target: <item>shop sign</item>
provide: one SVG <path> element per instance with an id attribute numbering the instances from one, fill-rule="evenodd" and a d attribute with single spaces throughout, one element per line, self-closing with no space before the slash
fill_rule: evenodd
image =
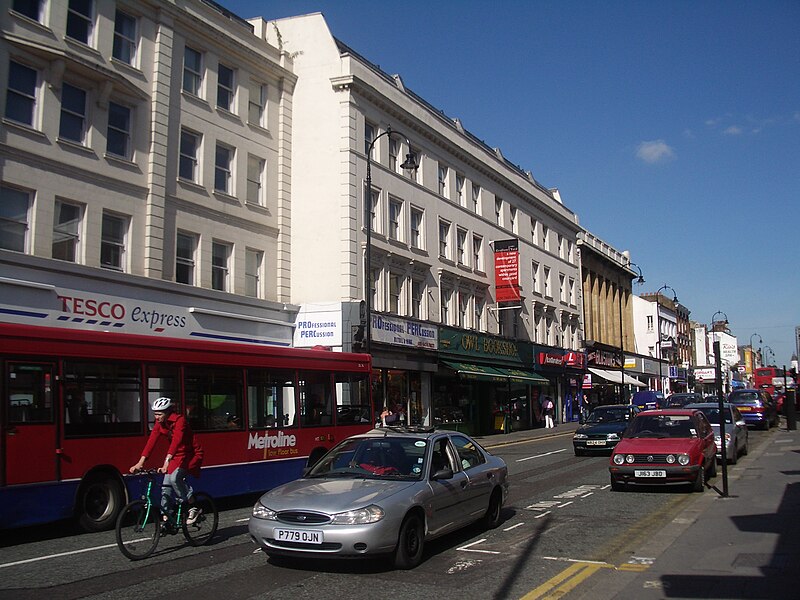
<path id="1" fill-rule="evenodd" d="M 520 302 L 518 239 L 500 240 L 494 243 L 494 254 L 496 302 Z"/>
<path id="2" fill-rule="evenodd" d="M 295 321 L 295 326 L 293 340 L 293 347 L 336 346 L 342 346 L 342 318 L 341 303 L 327 303 L 325 304 L 310 304 L 302 305 Z"/>
<path id="3" fill-rule="evenodd" d="M 592 375 L 591 373 L 586 373 L 583 377 L 582 389 L 591 389 L 592 387 Z"/>
<path id="4" fill-rule="evenodd" d="M 552 353 L 540 352 L 538 356 L 538 362 L 539 366 L 546 367 L 564 367 L 564 355 Z"/>
<path id="5" fill-rule="evenodd" d="M 572 368 L 581 369 L 585 369 L 587 360 L 586 359 L 586 354 L 579 352 L 574 352 L 570 351 L 572 352 L 567 352 L 564 356 L 565 365 Z"/>
<path id="6" fill-rule="evenodd" d="M 521 367 L 531 364 L 532 358 L 532 349 L 530 345 L 505 338 L 441 327 L 438 331 L 438 349 L 443 352 L 456 355 L 474 358 L 493 359 L 506 363 L 518 363 Z"/>
<path id="7" fill-rule="evenodd" d="M 593 349 L 587 353 L 587 364 L 590 366 L 621 368 L 621 357 L 619 353 L 598 349 Z"/>
<path id="8" fill-rule="evenodd" d="M 714 383 L 716 380 L 716 373 L 715 368 L 695 368 L 694 372 L 695 376 L 697 382 L 702 383 Z"/>
<path id="9" fill-rule="evenodd" d="M 438 350 L 438 328 L 406 319 L 391 317 L 372 313 L 372 341 L 393 345 L 431 350 Z"/>

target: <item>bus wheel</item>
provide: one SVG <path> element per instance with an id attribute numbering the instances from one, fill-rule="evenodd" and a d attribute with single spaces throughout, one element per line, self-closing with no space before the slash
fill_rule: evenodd
<path id="1" fill-rule="evenodd" d="M 122 484 L 111 476 L 105 475 L 94 475 L 87 479 L 82 487 L 79 498 L 78 511 L 78 522 L 82 529 L 91 532 L 103 531 L 113 529 L 118 515 L 125 503 L 124 490 Z"/>

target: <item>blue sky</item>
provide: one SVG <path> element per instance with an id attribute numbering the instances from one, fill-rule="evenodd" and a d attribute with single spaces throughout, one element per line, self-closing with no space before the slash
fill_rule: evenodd
<path id="1" fill-rule="evenodd" d="M 620 250 L 628 250 L 647 281 L 634 293 L 651 292 L 666 284 L 672 287 L 695 321 L 709 323 L 717 311 L 725 313 L 741 346 L 759 335 L 774 352 L 777 365 L 787 364 L 795 350 L 794 326 L 800 325 L 800 277 L 797 270 L 800 227 L 800 4 L 797 0 L 729 1 L 506 1 L 260 0 L 217 0 L 239 16 L 271 19 L 322 11 L 333 34 L 388 73 L 399 73 L 408 87 L 526 170 L 545 186 L 558 188 L 565 204 L 578 214 L 582 226 Z"/>

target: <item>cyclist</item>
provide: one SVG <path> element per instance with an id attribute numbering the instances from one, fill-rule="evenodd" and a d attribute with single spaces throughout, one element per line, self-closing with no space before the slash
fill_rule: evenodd
<path id="1" fill-rule="evenodd" d="M 199 478 L 203 454 L 202 448 L 197 441 L 185 416 L 174 411 L 174 402 L 169 397 L 160 397 L 153 401 L 151 406 L 155 419 L 154 425 L 139 461 L 129 469 L 132 474 L 141 470 L 152 452 L 159 437 L 164 435 L 169 442 L 169 447 L 162 467 L 158 467 L 158 472 L 165 474 L 162 489 L 161 506 L 166 518 L 166 513 L 171 512 L 175 503 L 175 498 L 188 503 L 189 507 L 186 520 L 186 524 L 194 524 L 202 510 L 192 505 L 194 501 L 193 488 L 185 481 L 189 474 Z"/>

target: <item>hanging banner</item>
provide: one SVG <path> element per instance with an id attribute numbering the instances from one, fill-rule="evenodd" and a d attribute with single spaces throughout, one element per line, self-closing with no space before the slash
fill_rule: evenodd
<path id="1" fill-rule="evenodd" d="M 519 252 L 517 239 L 495 241 L 494 246 L 496 302 L 520 302 L 519 269 Z"/>

